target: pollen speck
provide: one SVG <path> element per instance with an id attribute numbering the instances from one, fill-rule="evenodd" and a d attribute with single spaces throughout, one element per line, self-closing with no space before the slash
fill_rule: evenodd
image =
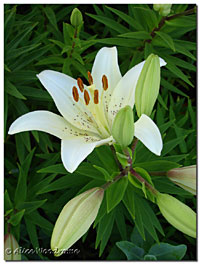
<path id="1" fill-rule="evenodd" d="M 99 101 L 98 100 L 99 96 L 97 88 L 95 91 L 94 89 L 94 104 L 98 104 Z"/>
<path id="2" fill-rule="evenodd" d="M 72 93 L 74 99 L 77 103 L 79 100 L 79 95 L 78 90 L 76 86 L 73 86 Z"/>
<path id="3" fill-rule="evenodd" d="M 88 73 L 88 81 L 91 86 L 93 83 L 93 79 L 91 74 L 88 70 L 87 75 Z"/>
<path id="4" fill-rule="evenodd" d="M 103 74 L 102 79 L 103 89 L 106 91 L 108 88 L 108 80 L 105 74 L 104 76 Z"/>
<path id="5" fill-rule="evenodd" d="M 77 81 L 78 86 L 81 92 L 83 92 L 84 88 L 83 82 L 81 78 L 78 78 Z"/>
<path id="6" fill-rule="evenodd" d="M 90 100 L 90 98 L 89 94 L 87 90 L 84 90 L 84 98 L 86 105 L 88 105 Z"/>

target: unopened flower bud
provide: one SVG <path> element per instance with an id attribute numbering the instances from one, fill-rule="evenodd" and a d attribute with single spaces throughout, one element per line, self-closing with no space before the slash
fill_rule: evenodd
<path id="1" fill-rule="evenodd" d="M 124 108 L 120 109 L 115 118 L 113 123 L 112 130 L 112 135 L 113 137 L 116 141 L 119 144 L 124 148 L 128 146 L 132 141 L 134 136 L 134 123 L 133 112 L 131 107 L 127 105 Z"/>
<path id="2" fill-rule="evenodd" d="M 195 195 L 196 195 L 196 165 L 191 165 L 193 166 L 189 166 L 180 168 L 176 168 L 171 170 L 167 172 L 167 177 L 168 175 L 169 179 L 182 188 Z"/>
<path id="3" fill-rule="evenodd" d="M 82 24 L 83 20 L 82 14 L 80 10 L 78 8 L 74 8 L 71 15 L 70 20 L 70 21 L 73 27 L 74 26 L 76 28 Z"/>
<path id="4" fill-rule="evenodd" d="M 104 191 L 101 187 L 96 187 L 85 192 L 77 196 L 71 200 L 65 205 L 60 214 L 58 218 L 54 227 L 52 236 L 51 241 L 51 248 L 55 256 L 60 256 L 63 252 L 63 251 L 68 249 L 80 238 L 86 233 L 91 225 L 94 221 L 96 217 L 104 195 Z"/>
<path id="5" fill-rule="evenodd" d="M 147 60 L 146 60 L 141 72 L 136 86 L 135 97 L 135 102 L 137 114 L 139 117 L 143 114 L 150 116 L 156 100 L 158 96 L 160 84 L 160 61 L 158 56 L 153 54 L 152 54 L 148 56 Z"/>
<path id="6" fill-rule="evenodd" d="M 153 7 L 154 10 L 160 12 L 158 13 L 162 16 L 167 16 L 169 13 L 170 15 L 171 9 L 172 4 L 154 4 Z"/>
<path id="7" fill-rule="evenodd" d="M 172 196 L 167 194 L 158 193 L 156 198 L 157 200 L 157 204 L 162 214 L 169 223 L 177 229 L 187 235 L 195 238 L 196 236 L 196 213 L 189 207 Z"/>
<path id="8" fill-rule="evenodd" d="M 21 260 L 21 252 L 19 251 L 19 247 L 18 243 L 15 238 L 12 234 L 9 233 L 5 235 L 4 240 L 4 260 L 10 260 L 8 261 L 15 260 Z"/>

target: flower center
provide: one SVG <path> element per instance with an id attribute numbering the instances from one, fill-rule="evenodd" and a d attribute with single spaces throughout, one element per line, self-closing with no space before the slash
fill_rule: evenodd
<path id="1" fill-rule="evenodd" d="M 93 82 L 93 78 L 90 72 L 88 70 L 88 80 L 89 84 L 88 88 L 84 87 L 83 81 L 79 77 L 77 80 L 77 84 L 78 88 L 75 86 L 73 86 L 72 91 L 73 98 L 76 103 L 78 103 L 85 104 L 92 115 L 93 116 L 97 126 L 97 128 L 103 138 L 106 137 L 110 136 L 111 132 L 110 133 L 110 128 L 105 111 L 106 108 L 104 104 L 104 94 L 108 89 L 108 80 L 105 74 L 102 77 L 102 88 L 104 89 L 99 90 L 95 85 Z M 78 90 L 79 87 L 79 92 Z"/>

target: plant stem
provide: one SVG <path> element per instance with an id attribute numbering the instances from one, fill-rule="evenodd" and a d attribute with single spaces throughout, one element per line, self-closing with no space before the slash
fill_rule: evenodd
<path id="1" fill-rule="evenodd" d="M 114 183 L 123 177 L 126 176 L 127 173 L 126 170 L 123 170 L 120 174 L 115 177 L 112 181 L 110 181 L 100 187 L 103 188 L 105 190 L 112 184 Z"/>
<path id="2" fill-rule="evenodd" d="M 167 176 L 165 171 L 152 171 L 151 170 L 150 175 L 155 176 Z"/>
<path id="3" fill-rule="evenodd" d="M 145 184 L 145 185 L 152 193 L 156 195 L 158 192 L 154 187 L 150 184 L 142 177 L 132 168 L 130 168 L 130 173 L 136 178 L 137 178 L 138 181 Z"/>
<path id="4" fill-rule="evenodd" d="M 77 34 L 78 32 L 76 27 L 75 30 L 73 38 L 72 48 L 70 53 L 69 58 L 73 57 L 72 56 L 73 50 L 74 52 L 75 45 L 75 41 L 73 41 L 77 38 Z"/>
<path id="5" fill-rule="evenodd" d="M 110 147 L 113 154 L 113 156 L 121 172 L 122 170 L 123 172 L 123 168 L 116 155 L 115 149 L 113 145 L 110 146 Z"/>
<path id="6" fill-rule="evenodd" d="M 164 25 L 166 21 L 169 21 L 179 17 L 185 15 L 193 14 L 195 12 L 196 8 L 195 6 L 194 8 L 187 10 L 181 13 L 177 14 L 167 17 L 163 17 L 158 25 L 158 27 L 154 28 L 150 34 L 152 38 L 152 39 L 150 39 L 144 40 L 143 45 L 142 47 L 138 48 L 139 51 L 143 51 L 146 42 L 149 43 L 151 43 L 153 39 L 156 36 L 156 32 L 161 30 L 160 29 L 164 26 Z"/>

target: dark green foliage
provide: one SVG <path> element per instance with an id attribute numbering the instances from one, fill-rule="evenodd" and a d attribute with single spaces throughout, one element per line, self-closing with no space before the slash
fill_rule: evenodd
<path id="1" fill-rule="evenodd" d="M 196 164 L 196 25 L 196 16 L 195 5 L 176 4 L 172 5 L 172 12 L 162 24 L 162 18 L 150 4 L 93 5 L 31 4 L 5 4 L 4 71 L 5 88 L 4 99 L 5 182 L 5 232 L 11 230 L 22 248 L 34 249 L 39 248 L 49 249 L 52 231 L 56 220 L 63 206 L 77 194 L 97 186 L 101 186 L 119 174 L 119 167 L 109 146 L 102 146 L 94 150 L 73 174 L 68 173 L 61 162 L 60 153 L 60 140 L 48 134 L 36 131 L 19 133 L 13 136 L 8 135 L 9 126 L 18 117 L 33 110 L 47 110 L 58 113 L 53 100 L 35 76 L 43 70 L 50 69 L 65 73 L 75 78 L 81 77 L 87 83 L 87 71 L 91 69 L 97 51 L 104 46 L 117 46 L 120 69 L 123 75 L 132 67 L 147 58 L 149 54 L 154 53 L 166 60 L 167 65 L 161 69 L 161 86 L 159 96 L 151 116 L 160 129 L 164 144 L 161 156 L 153 155 L 141 142 L 137 143 L 134 167 L 143 167 L 151 176 L 152 172 L 162 172 L 174 168 Z M 49 253 L 36 252 L 32 254 L 22 254 L 23 260 L 118 260 L 127 258 L 133 260 L 196 260 L 195 240 L 181 233 L 167 223 L 159 213 L 157 206 L 152 202 L 147 200 L 143 191 L 131 185 L 124 176 L 123 187 L 116 182 L 106 193 L 93 227 L 73 247 L 80 250 L 79 254 L 65 254 L 58 258 Z M 196 206 L 194 196 L 170 182 L 164 175 L 153 175 L 152 180 L 155 188 L 162 192 L 172 194 L 195 210 Z M 76 32 L 70 21 L 71 12 L 76 6 L 82 12 L 84 23 Z M 162 255 L 156 254 L 162 250 Z"/>

